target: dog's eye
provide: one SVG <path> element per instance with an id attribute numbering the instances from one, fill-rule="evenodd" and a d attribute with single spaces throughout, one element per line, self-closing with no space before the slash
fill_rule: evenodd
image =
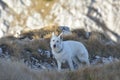
<path id="1" fill-rule="evenodd" d="M 58 40 L 57 42 L 59 42 Z"/>
<path id="2" fill-rule="evenodd" d="M 55 41 L 54 39 L 53 42 Z"/>

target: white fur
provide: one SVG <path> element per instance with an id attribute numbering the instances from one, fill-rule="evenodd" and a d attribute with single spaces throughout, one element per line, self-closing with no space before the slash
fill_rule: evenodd
<path id="1" fill-rule="evenodd" d="M 67 61 L 71 70 L 73 70 L 74 69 L 73 62 L 78 64 L 78 59 L 79 61 L 80 62 L 86 62 L 84 63 L 89 64 L 89 59 L 88 52 L 84 45 L 80 42 L 76 41 L 70 41 L 72 40 L 68 41 L 62 41 L 60 37 L 62 35 L 61 33 L 58 37 L 53 33 L 52 32 L 52 37 L 50 43 L 50 47 L 51 45 L 52 52 L 57 62 L 58 68 L 58 70 L 61 70 L 61 66 L 64 61 Z M 56 47 L 53 46 L 56 45 Z"/>

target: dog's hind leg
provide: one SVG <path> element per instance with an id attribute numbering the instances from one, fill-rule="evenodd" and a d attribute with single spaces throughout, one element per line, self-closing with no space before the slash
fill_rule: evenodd
<path id="1" fill-rule="evenodd" d="M 70 70 L 74 70 L 73 62 L 72 59 L 69 59 L 68 62 L 70 69 Z"/>
<path id="2" fill-rule="evenodd" d="M 88 65 L 90 64 L 89 59 L 84 58 L 80 58 L 80 60 L 83 64 Z"/>
<path id="3" fill-rule="evenodd" d="M 88 57 L 85 56 L 87 55 L 77 55 L 77 58 L 80 62 L 85 64 L 88 65 L 90 64 Z"/>
<path id="4" fill-rule="evenodd" d="M 77 63 L 77 68 L 81 67 L 82 65 L 80 61 L 76 55 L 73 59 L 73 61 L 76 65 Z"/>
<path id="5" fill-rule="evenodd" d="M 86 66 L 87 64 L 89 67 L 90 63 L 88 58 L 85 62 L 86 62 Z"/>

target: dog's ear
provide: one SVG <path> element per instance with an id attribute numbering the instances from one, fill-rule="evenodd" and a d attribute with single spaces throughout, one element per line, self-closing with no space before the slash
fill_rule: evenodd
<path id="1" fill-rule="evenodd" d="M 56 33 L 52 32 L 52 36 L 55 36 L 55 34 Z"/>
<path id="2" fill-rule="evenodd" d="M 63 39 L 63 31 L 58 37 L 61 39 Z"/>

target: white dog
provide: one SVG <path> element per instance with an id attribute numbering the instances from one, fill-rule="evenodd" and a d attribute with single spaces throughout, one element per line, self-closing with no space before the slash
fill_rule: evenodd
<path id="1" fill-rule="evenodd" d="M 78 64 L 78 59 L 80 63 L 81 62 L 86 62 L 84 63 L 89 64 L 89 59 L 88 52 L 84 45 L 82 43 L 75 41 L 62 41 L 61 37 L 62 33 L 58 36 L 57 36 L 53 33 L 52 32 L 52 37 L 50 43 L 50 44 L 52 51 L 53 55 L 55 58 L 57 62 L 58 68 L 58 70 L 61 70 L 61 66 L 64 61 L 67 61 L 71 70 L 74 70 L 73 62 Z"/>

